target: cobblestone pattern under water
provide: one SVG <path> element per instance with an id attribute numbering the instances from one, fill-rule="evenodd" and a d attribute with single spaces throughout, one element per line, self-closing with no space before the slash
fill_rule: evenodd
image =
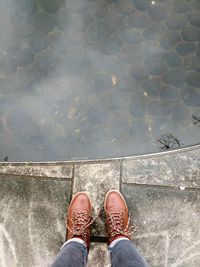
<path id="1" fill-rule="evenodd" d="M 92 158 L 128 155 L 151 152 L 199 143 L 200 108 L 200 5 L 198 0 L 169 0 L 165 1 L 129 0 L 104 0 L 100 1 L 84 0 L 42 0 L 38 1 L 30 0 L 1 0 L 0 33 L 0 160 L 21 161 L 65 160 L 80 158 Z M 174 136 L 175 140 L 166 140 L 166 136 Z"/>

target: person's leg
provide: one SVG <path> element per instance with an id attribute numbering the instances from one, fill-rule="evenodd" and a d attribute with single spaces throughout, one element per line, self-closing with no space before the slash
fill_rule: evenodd
<path id="1" fill-rule="evenodd" d="M 56 259 L 52 265 L 52 267 L 85 267 L 87 263 L 88 256 L 88 252 L 87 248 L 85 244 L 82 240 L 74 238 L 69 241 L 66 242 L 61 249 Z"/>
<path id="2" fill-rule="evenodd" d="M 111 257 L 112 267 L 147 267 L 148 265 L 143 258 L 136 249 L 131 240 L 131 235 L 129 227 L 129 215 L 128 208 L 126 202 L 121 193 L 115 190 L 110 190 L 105 197 L 104 208 L 106 215 L 106 227 L 108 238 L 108 243 L 109 247 L 108 247 Z"/>
<path id="3" fill-rule="evenodd" d="M 117 242 L 113 241 L 109 247 L 109 250 L 111 258 L 111 263 L 112 267 L 147 267 L 149 266 L 146 262 L 145 260 L 135 247 L 133 243 L 129 240 L 122 240 L 118 239 L 120 240 L 116 240 Z"/>
<path id="4" fill-rule="evenodd" d="M 85 192 L 78 192 L 73 198 L 70 204 L 68 209 L 67 220 L 66 226 L 68 230 L 66 241 L 67 241 L 63 246 L 60 251 L 56 259 L 52 265 L 52 267 L 82 267 L 86 266 L 88 255 L 89 248 L 90 244 L 90 226 L 92 222 L 92 218 L 91 216 L 92 210 L 92 206 L 90 200 L 88 196 Z"/>

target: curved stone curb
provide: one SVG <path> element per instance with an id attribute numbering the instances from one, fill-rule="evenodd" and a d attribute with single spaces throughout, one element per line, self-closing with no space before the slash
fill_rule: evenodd
<path id="1" fill-rule="evenodd" d="M 46 166 L 39 164 L 26 163 L 20 164 L 13 163 L 3 164 L 4 163 L 0 164 L 0 174 L 10 175 L 29 176 L 33 177 L 52 178 L 60 178 L 71 179 L 73 174 L 73 165 L 66 165 L 68 166 L 60 165 L 46 165 Z"/>
<path id="2" fill-rule="evenodd" d="M 190 147 L 158 153 L 134 156 L 130 157 L 114 158 L 109 159 L 93 160 L 68 161 L 52 162 L 14 162 L 0 163 L 0 174 L 9 175 L 21 175 L 36 177 L 73 179 L 73 170 L 81 169 L 80 165 L 84 166 L 84 173 L 86 169 L 92 183 L 93 168 L 103 168 L 106 164 L 110 164 L 107 173 L 104 173 L 108 180 L 112 178 L 112 169 L 117 164 L 121 165 L 120 175 L 119 179 L 124 183 L 128 183 L 148 185 L 165 186 L 180 188 L 200 188 L 200 145 L 196 145 Z M 76 175 L 75 179 L 75 184 L 78 190 L 77 184 L 81 184 L 76 179 L 80 179 L 80 175 Z M 99 175 L 99 182 L 101 178 Z"/>
<path id="3" fill-rule="evenodd" d="M 179 153 L 169 153 L 157 155 L 150 157 L 146 157 L 135 159 L 124 160 L 122 170 L 122 181 L 126 183 L 131 183 L 148 185 L 165 186 L 176 187 L 181 189 L 190 188 L 200 188 L 200 148 L 198 147 L 193 150 L 187 150 L 183 152 Z"/>

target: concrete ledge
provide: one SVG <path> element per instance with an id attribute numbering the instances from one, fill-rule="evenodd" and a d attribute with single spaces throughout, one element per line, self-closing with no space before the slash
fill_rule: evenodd
<path id="1" fill-rule="evenodd" d="M 194 145 L 182 148 L 169 150 L 161 152 L 152 153 L 136 155 L 132 156 L 117 157 L 113 158 L 92 159 L 88 160 L 88 159 L 79 160 L 63 161 L 56 161 L 36 162 L 0 162 L 0 170 L 4 167 L 10 166 L 14 166 L 18 167 L 26 165 L 28 169 L 28 167 L 33 167 L 40 166 L 44 168 L 50 166 L 54 167 L 57 166 L 64 166 L 68 165 L 69 166 L 76 165 L 95 164 L 110 163 L 118 161 L 120 162 L 123 160 L 132 160 L 141 159 L 152 158 L 168 156 L 176 154 L 185 153 L 192 151 L 198 153 L 200 153 L 200 144 L 195 144 L 197 145 Z"/>
<path id="2" fill-rule="evenodd" d="M 67 207 L 73 193 L 82 190 L 88 191 L 92 200 L 96 216 L 99 208 L 102 208 L 105 194 L 109 189 L 117 189 L 121 191 L 126 199 L 131 213 L 131 221 L 138 226 L 138 231 L 133 235 L 134 241 L 151 266 L 176 266 L 184 263 L 192 267 L 196 267 L 199 260 L 199 230 L 200 168 L 200 145 L 192 147 L 160 153 L 123 158 L 93 161 L 32 163 L 0 163 L 0 194 L 2 198 L 0 208 L 1 213 L 0 220 L 0 235 L 3 239 L 1 250 L 6 252 L 2 255 L 9 255 L 2 259 L 6 262 L 3 266 L 16 266 L 15 262 L 20 266 L 32 265 L 43 266 L 50 265 L 65 239 L 65 226 L 64 219 Z M 110 266 L 109 257 L 105 243 L 92 243 L 88 266 Z M 105 236 L 105 231 L 103 214 L 99 215 L 92 227 L 93 241 L 102 240 Z M 152 245 L 154 253 L 148 249 Z M 26 248 L 26 258 L 22 253 Z M 180 252 L 187 251 L 188 255 Z"/>
<path id="3" fill-rule="evenodd" d="M 200 148 L 198 147 L 193 150 L 178 151 L 177 149 L 176 153 L 163 153 L 159 155 L 155 154 L 154 156 L 150 157 L 149 156 L 141 158 L 124 160 L 123 162 L 122 175 L 122 181 L 125 183 L 130 183 L 150 185 L 167 186 L 175 187 L 184 189 L 185 188 L 200 188 Z"/>
<path id="4" fill-rule="evenodd" d="M 100 214 L 96 220 L 96 221 L 92 228 L 92 236 L 106 236 L 105 229 L 105 224 L 102 211 L 104 199 L 106 192 L 111 189 L 115 189 L 120 190 L 120 163 L 116 162 L 116 163 L 95 164 L 77 165 L 75 167 L 74 176 L 74 180 L 73 193 L 81 191 L 85 191 L 89 192 L 93 205 L 94 211 L 94 216 Z"/>
<path id="5" fill-rule="evenodd" d="M 142 184 L 164 186 L 169 186 L 179 188 L 200 188 L 200 145 L 197 145 L 189 147 L 157 153 L 142 155 L 128 157 L 91 160 L 43 162 L 0 162 L 0 174 L 25 176 L 49 178 L 62 178 L 69 179 L 73 178 L 73 169 L 77 169 L 84 165 L 84 173 L 87 168 L 90 170 L 98 165 L 107 164 L 111 164 L 109 168 L 110 172 L 106 173 L 108 181 L 113 174 L 111 170 L 116 164 L 122 164 L 122 167 L 120 177 L 124 183 Z M 76 177 L 75 181 L 76 187 L 78 183 L 77 179 L 81 179 L 80 175 Z"/>
<path id="6" fill-rule="evenodd" d="M 91 243 L 90 251 L 88 261 L 87 267 L 106 267 L 110 267 L 111 265 L 109 253 L 107 248 L 107 244 L 95 243 Z"/>
<path id="7" fill-rule="evenodd" d="M 49 165 L 35 164 L 29 163 L 19 164 L 13 163 L 9 163 L 7 164 L 0 164 L 0 174 L 12 175 L 25 176 L 37 177 L 48 178 L 60 178 L 71 179 L 73 175 L 73 165 L 65 165 L 67 166 L 61 165 Z"/>
<path id="8" fill-rule="evenodd" d="M 66 230 L 65 225 L 66 208 L 70 200 L 71 180 L 65 179 L 60 180 L 15 176 L 7 176 L 6 179 L 0 175 L 0 260 L 0 267 L 7 267 L 9 266 L 16 267 L 36 266 L 40 267 L 49 266 L 53 259 L 57 254 L 65 239 Z"/>

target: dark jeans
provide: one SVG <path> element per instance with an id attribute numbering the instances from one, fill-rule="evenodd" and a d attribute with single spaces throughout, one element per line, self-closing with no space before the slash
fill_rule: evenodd
<path id="1" fill-rule="evenodd" d="M 109 250 L 111 258 L 111 266 L 114 267 L 147 267 L 149 266 L 143 258 L 136 249 L 132 242 L 128 240 L 120 240 L 120 241 L 116 243 L 114 247 L 112 248 L 109 247 Z M 87 263 L 88 254 L 86 246 L 77 242 L 70 242 L 63 247 L 58 255 L 58 256 L 52 266 L 53 267 L 85 267 Z"/>

